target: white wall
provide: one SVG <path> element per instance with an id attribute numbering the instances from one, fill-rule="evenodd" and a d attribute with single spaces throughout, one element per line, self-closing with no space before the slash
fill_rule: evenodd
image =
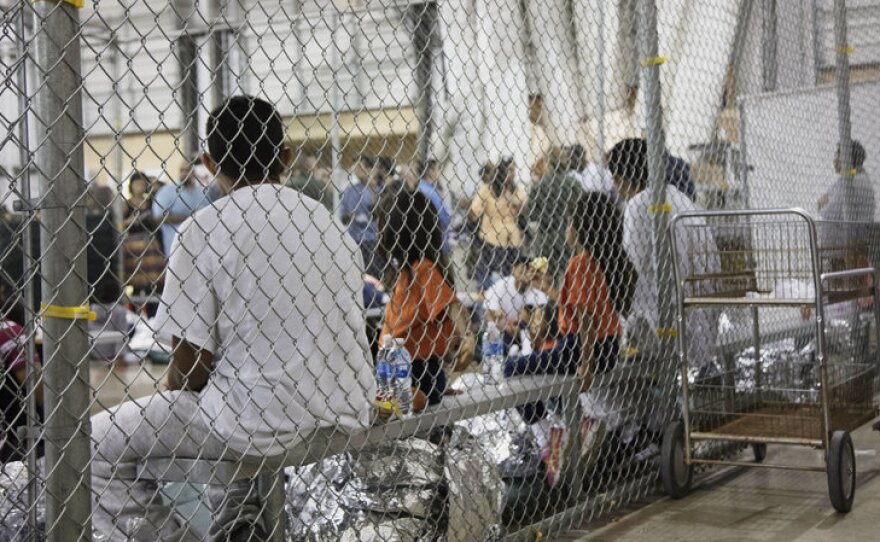
<path id="1" fill-rule="evenodd" d="M 756 208 L 779 207 L 800 207 L 815 213 L 819 197 L 826 192 L 837 177 L 831 165 L 838 141 L 837 98 L 833 85 L 814 89 L 753 96 L 743 100 L 746 119 L 745 139 L 748 163 L 755 168 L 749 175 L 751 190 L 751 205 Z M 853 85 L 851 91 L 852 123 L 852 136 L 863 144 L 867 154 L 866 169 L 876 186 L 880 178 L 880 132 L 877 128 L 877 112 L 880 108 L 880 81 Z"/>
<path id="2" fill-rule="evenodd" d="M 241 0 L 240 16 L 241 40 L 247 53 L 243 68 L 247 75 L 242 90 L 262 96 L 275 103 L 284 117 L 331 111 L 331 87 L 339 85 L 342 110 L 392 108 L 410 106 L 415 92 L 413 75 L 414 55 L 403 9 L 394 6 L 402 2 L 369 2 L 368 6 L 345 10 L 336 36 L 331 32 L 334 9 L 332 2 L 260 2 L 256 0 Z M 92 135 L 112 133 L 111 107 L 113 99 L 112 75 L 113 67 L 106 41 L 111 28 L 117 30 L 125 58 L 117 91 L 122 99 L 126 131 L 173 131 L 181 125 L 179 101 L 176 90 L 180 83 L 178 63 L 172 46 L 176 33 L 173 15 L 168 7 L 155 14 L 150 9 L 158 9 L 151 2 L 130 2 L 126 13 L 120 3 L 102 2 L 83 11 L 83 19 L 88 21 L 88 34 L 93 36 L 83 50 L 83 70 L 86 90 L 84 114 Z M 209 76 L 211 59 L 205 21 L 196 16 L 187 23 L 202 48 L 200 55 L 200 84 L 204 111 L 213 107 Z M 341 69 L 333 70 L 334 53 Z"/>

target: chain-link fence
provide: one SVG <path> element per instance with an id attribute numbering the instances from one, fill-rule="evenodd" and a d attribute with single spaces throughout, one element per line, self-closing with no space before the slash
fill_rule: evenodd
<path id="1" fill-rule="evenodd" d="M 877 356 L 874 268 L 878 267 L 874 183 L 880 144 L 874 120 L 880 105 L 880 1 L 670 0 L 338 0 L 2 1 L 0 141 L 0 408 L 0 540 L 532 540 L 565 532 L 662 489 L 683 495 L 691 477 L 682 460 L 710 463 L 739 454 L 748 442 L 762 461 L 768 443 L 802 439 L 831 451 L 828 434 L 873 417 Z M 743 211 L 770 207 L 806 209 L 805 215 L 763 216 Z M 668 237 L 672 216 L 703 211 L 685 221 Z"/>

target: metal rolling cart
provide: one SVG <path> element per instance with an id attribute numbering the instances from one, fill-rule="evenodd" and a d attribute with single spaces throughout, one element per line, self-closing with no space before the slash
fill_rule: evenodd
<path id="1" fill-rule="evenodd" d="M 830 349 L 826 338 L 828 309 L 833 305 L 859 320 L 860 299 L 872 298 L 874 327 L 880 346 L 880 292 L 876 286 L 880 276 L 876 263 L 880 240 L 874 224 L 817 222 L 800 209 L 776 209 L 772 210 L 688 212 L 677 215 L 670 223 L 669 232 L 677 298 L 682 401 L 682 419 L 668 425 L 662 441 L 661 476 L 665 490 L 676 499 L 688 494 L 695 464 L 748 466 L 826 472 L 830 499 L 836 511 L 846 513 L 852 508 L 856 479 L 855 452 L 849 432 L 875 417 L 874 390 L 879 360 L 870 348 Z M 722 377 L 689 382 L 689 368 L 704 361 L 688 359 L 688 342 L 702 339 L 687 326 L 693 311 L 715 311 L 736 308 L 751 308 L 753 321 L 754 365 L 727 367 Z M 770 368 L 762 365 L 759 310 L 784 307 L 814 321 L 815 357 L 806 362 L 802 359 L 778 360 Z M 767 444 L 810 446 L 824 451 L 824 465 L 763 464 Z M 722 441 L 753 445 L 756 462 L 698 458 L 694 452 L 697 442 Z M 725 234 L 723 228 L 736 228 L 749 242 L 730 247 L 715 244 L 714 237 Z M 693 400 L 709 396 L 717 399 L 708 401 Z"/>

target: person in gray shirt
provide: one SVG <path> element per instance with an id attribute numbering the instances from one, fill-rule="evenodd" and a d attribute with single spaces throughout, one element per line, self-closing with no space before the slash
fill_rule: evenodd
<path id="1" fill-rule="evenodd" d="M 831 187 L 818 201 L 818 209 L 821 220 L 829 221 L 873 222 L 876 208 L 874 189 L 869 176 L 864 169 L 864 164 L 866 157 L 865 147 L 859 142 L 853 139 L 851 152 L 854 173 L 851 188 L 846 185 L 846 178 L 840 158 L 840 145 L 835 153 L 834 167 L 839 177 Z"/>

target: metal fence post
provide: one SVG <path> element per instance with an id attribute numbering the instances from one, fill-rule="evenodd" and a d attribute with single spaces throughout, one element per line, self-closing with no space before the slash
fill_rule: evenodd
<path id="1" fill-rule="evenodd" d="M 434 50 L 436 39 L 437 7 L 434 2 L 414 3 L 409 8 L 409 15 L 412 27 L 412 42 L 416 57 L 415 64 L 415 77 L 416 89 L 415 102 L 417 106 L 419 127 L 417 145 L 417 157 L 423 161 L 430 158 L 434 121 L 433 116 L 434 100 L 432 80 L 434 68 Z M 419 176 L 424 172 L 418 172 Z"/>
<path id="2" fill-rule="evenodd" d="M 834 0 L 834 26 L 836 57 L 836 83 L 838 104 L 839 142 L 839 158 L 842 176 L 845 188 L 845 202 L 843 208 L 843 218 L 847 221 L 852 221 L 854 201 L 852 186 L 854 167 L 852 152 L 852 144 L 850 98 L 850 74 L 849 55 L 853 51 L 847 40 L 846 0 Z"/>
<path id="3" fill-rule="evenodd" d="M 19 146 L 21 167 L 20 172 L 20 197 L 28 213 L 28 217 L 21 232 L 23 261 L 22 270 L 23 303 L 25 312 L 24 332 L 27 338 L 25 354 L 26 358 L 26 430 L 25 442 L 29 475 L 27 502 L 28 506 L 28 528 L 31 538 L 35 537 L 37 530 L 36 503 L 37 499 L 37 456 L 35 433 L 39 424 L 35 391 L 37 383 L 35 363 L 36 353 L 34 337 L 35 332 L 34 295 L 34 272 L 36 268 L 33 252 L 33 223 L 35 215 L 32 206 L 31 176 L 32 158 L 30 151 L 29 113 L 30 99 L 27 73 L 29 52 L 28 27 L 26 21 L 28 4 L 21 3 L 18 21 L 18 52 L 19 62 L 16 72 L 19 90 Z"/>
<path id="4" fill-rule="evenodd" d="M 778 73 L 778 63 L 777 54 L 778 44 L 777 21 L 777 7 L 776 0 L 762 0 L 762 71 L 763 89 L 766 91 L 773 91 L 777 89 Z"/>
<path id="5" fill-rule="evenodd" d="M 660 347 L 659 353 L 662 367 L 671 360 L 674 353 L 675 338 L 674 333 L 675 324 L 671 260 L 666 233 L 670 214 L 667 202 L 665 151 L 665 135 L 663 125 L 663 112 L 661 100 L 660 66 L 665 60 L 659 53 L 657 22 L 657 9 L 655 0 L 639 0 L 639 32 L 644 91 L 647 144 L 647 157 L 653 217 L 655 257 L 657 264 L 659 327 L 657 331 Z M 669 366 L 670 375 L 675 373 Z"/>
<path id="6" fill-rule="evenodd" d="M 185 160 L 195 160 L 199 151 L 199 135 L 198 124 L 200 101 L 198 79 L 198 49 L 195 38 L 191 34 L 191 20 L 196 11 L 193 0 L 175 0 L 173 8 L 177 21 L 180 34 L 177 39 L 176 48 L 180 79 L 177 88 L 182 117 L 180 122 L 183 153 Z"/>
<path id="7" fill-rule="evenodd" d="M 86 265 L 87 238 L 83 200 L 85 190 L 82 122 L 80 29 L 78 9 L 72 3 L 41 0 L 35 3 L 35 36 L 38 85 L 36 108 L 38 147 L 35 154 L 38 173 L 42 183 L 41 198 L 41 266 L 43 303 L 56 307 L 63 317 L 65 310 L 87 304 Z M 44 334 L 44 429 L 46 473 L 46 515 L 47 541 L 91 540 L 89 405 L 92 399 L 89 383 L 87 322 L 82 319 L 44 316 L 42 323 Z"/>

